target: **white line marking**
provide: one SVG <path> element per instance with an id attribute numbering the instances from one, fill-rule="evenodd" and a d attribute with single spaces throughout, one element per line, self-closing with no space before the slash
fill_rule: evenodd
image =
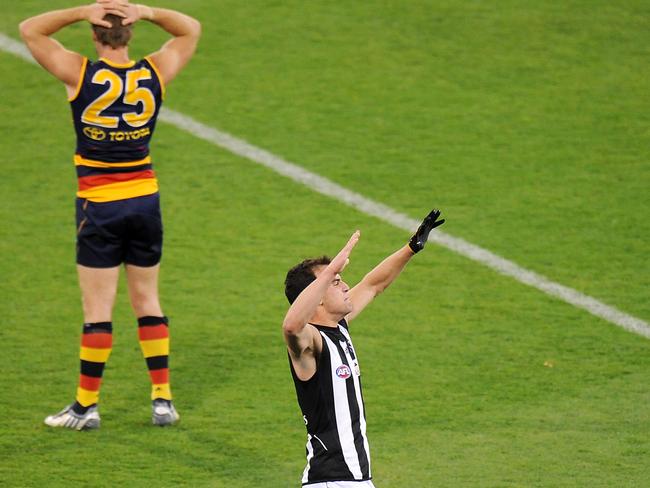
<path id="1" fill-rule="evenodd" d="M 162 108 L 159 119 L 182 130 L 244 158 L 262 165 L 305 186 L 406 231 L 411 232 L 421 223 L 389 207 L 345 188 L 323 177 L 308 171 L 301 167 L 229 134 L 210 127 L 176 111 Z M 624 329 L 650 339 L 650 324 L 569 287 L 562 285 L 478 246 L 437 230 L 430 235 L 430 240 L 459 254 L 484 265 L 494 270 L 586 311 Z M 21 43 L 0 32 L 0 49 L 17 56 L 29 62 L 36 64 L 26 47 Z"/>

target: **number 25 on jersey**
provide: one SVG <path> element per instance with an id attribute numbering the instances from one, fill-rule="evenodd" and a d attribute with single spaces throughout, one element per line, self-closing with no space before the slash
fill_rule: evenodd
<path id="1" fill-rule="evenodd" d="M 126 74 L 126 87 L 119 75 L 107 69 L 101 69 L 95 73 L 91 81 L 95 84 L 108 85 L 107 90 L 93 101 L 84 109 L 81 119 L 83 123 L 108 128 L 117 128 L 121 117 L 129 126 L 137 128 L 147 124 L 155 112 L 156 104 L 153 93 L 147 88 L 137 85 L 142 80 L 151 79 L 151 71 L 145 67 L 134 70 L 129 70 Z M 102 115 L 101 113 L 121 98 L 123 104 L 134 107 L 134 111 L 125 112 L 117 116 Z M 141 112 L 136 112 L 138 104 L 141 104 Z"/>

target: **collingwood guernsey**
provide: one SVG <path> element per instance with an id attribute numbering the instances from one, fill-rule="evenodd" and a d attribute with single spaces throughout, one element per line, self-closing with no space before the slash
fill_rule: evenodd
<path id="1" fill-rule="evenodd" d="M 322 353 L 316 358 L 317 366 L 315 374 L 307 381 L 299 380 L 289 358 L 289 361 L 299 403 L 307 429 L 307 442 L 306 446 L 307 462 L 302 479 L 302 485 L 330 481 L 362 481 L 371 479 L 369 446 L 366 434 L 366 423 L 359 366 L 349 333 L 347 322 L 341 319 L 337 328 L 310 324 L 317 328 L 322 337 Z"/>

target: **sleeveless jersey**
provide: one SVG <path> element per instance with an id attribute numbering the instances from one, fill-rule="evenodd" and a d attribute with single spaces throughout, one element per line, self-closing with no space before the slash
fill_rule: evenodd
<path id="1" fill-rule="evenodd" d="M 302 484 L 306 484 L 329 481 L 359 481 L 371 479 L 369 446 L 366 434 L 365 410 L 362 393 L 359 366 L 349 333 L 346 321 L 342 320 L 337 328 L 328 327 L 311 324 L 321 333 L 323 344 L 322 352 L 317 360 L 317 371 L 308 381 L 302 381 L 297 376 L 289 357 L 289 361 L 299 403 L 307 429 L 307 465 L 303 473 Z"/>
<path id="2" fill-rule="evenodd" d="M 164 95 L 164 84 L 156 67 L 149 58 L 124 64 L 117 64 L 102 58 L 95 62 L 90 62 L 84 58 L 77 92 L 69 98 L 77 140 L 74 162 L 77 170 L 78 186 L 77 196 L 96 202 L 107 202 L 153 194 L 158 191 L 158 185 L 149 154 L 149 143 L 153 134 L 157 118 Z"/>

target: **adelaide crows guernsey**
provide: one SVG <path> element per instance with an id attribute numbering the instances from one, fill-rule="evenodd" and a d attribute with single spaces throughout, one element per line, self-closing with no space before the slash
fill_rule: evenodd
<path id="1" fill-rule="evenodd" d="M 74 159 L 78 181 L 77 197 L 96 202 L 113 201 L 153 194 L 158 191 L 158 185 L 149 154 L 149 144 L 155 128 L 156 121 L 164 95 L 164 84 L 156 67 L 149 58 L 122 64 L 117 64 L 101 57 L 96 63 L 84 58 L 78 86 L 75 94 L 69 98 L 77 139 L 77 145 Z"/>
<path id="2" fill-rule="evenodd" d="M 359 481 L 371 479 L 369 446 L 366 434 L 366 423 L 359 365 L 345 320 L 341 320 L 336 328 L 312 324 L 321 333 L 323 345 L 321 354 L 317 359 L 317 371 L 308 381 L 301 381 L 297 376 L 290 359 L 289 360 L 298 400 L 307 429 L 307 464 L 302 477 L 303 485 L 327 481 Z"/>

